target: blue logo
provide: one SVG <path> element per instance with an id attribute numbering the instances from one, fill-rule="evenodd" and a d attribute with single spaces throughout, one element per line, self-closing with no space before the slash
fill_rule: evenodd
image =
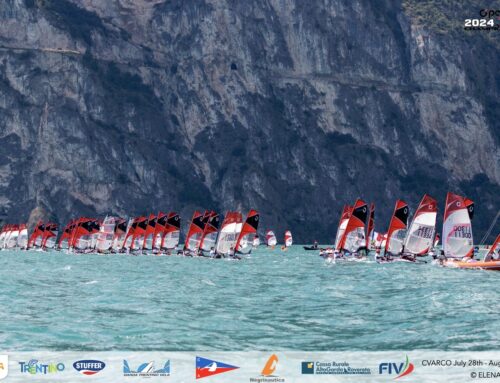
<path id="1" fill-rule="evenodd" d="M 414 371 L 414 365 L 409 360 L 407 355 L 405 361 L 397 363 L 391 362 L 384 362 L 379 364 L 379 374 L 384 374 L 386 373 L 390 375 L 394 374 L 398 375 L 394 378 L 397 379 L 410 374 Z"/>
<path id="2" fill-rule="evenodd" d="M 302 374 L 314 374 L 314 362 L 302 362 Z"/>
<path id="3" fill-rule="evenodd" d="M 196 370 L 196 379 L 199 379 L 214 375 L 231 371 L 239 368 L 239 367 L 231 365 L 221 362 L 201 357 L 196 357 L 196 364 L 195 362 Z"/>
<path id="4" fill-rule="evenodd" d="M 96 374 L 105 368 L 105 363 L 101 361 L 95 360 L 81 360 L 73 363 L 73 367 L 79 372 L 84 375 L 92 375 Z"/>
<path id="5" fill-rule="evenodd" d="M 139 365 L 135 370 L 131 369 L 127 361 L 128 360 L 123 360 L 123 372 L 124 376 L 134 376 L 147 377 L 166 376 L 170 376 L 170 360 L 167 360 L 164 365 L 162 369 L 155 369 L 154 361 L 146 362 Z"/>

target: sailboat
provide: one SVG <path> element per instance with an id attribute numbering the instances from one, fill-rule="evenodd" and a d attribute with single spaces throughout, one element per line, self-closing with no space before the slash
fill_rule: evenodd
<path id="1" fill-rule="evenodd" d="M 121 251 L 127 232 L 133 221 L 131 220 L 127 221 L 126 219 L 121 218 L 117 218 L 115 222 L 115 227 L 113 235 L 113 239 L 110 251 L 116 253 Z"/>
<path id="2" fill-rule="evenodd" d="M 17 241 L 19 234 L 19 225 L 15 224 L 11 224 L 10 226 L 9 224 L 9 230 L 5 238 L 4 248 L 8 249 L 13 249 L 17 247 Z"/>
<path id="3" fill-rule="evenodd" d="M 366 255 L 366 240 L 365 227 L 368 214 L 368 208 L 367 203 L 358 198 L 353 206 L 346 225 L 345 230 L 340 240 L 339 247 L 344 256 L 351 254 L 358 256 L 356 257 Z"/>
<path id="4" fill-rule="evenodd" d="M 403 253 L 415 256 L 426 256 L 433 246 L 437 214 L 437 201 L 432 197 L 426 194 L 425 194 L 420 202 L 411 222 L 404 241 Z"/>
<path id="5" fill-rule="evenodd" d="M 141 216 L 137 218 L 136 224 L 130 248 L 130 251 L 136 253 L 142 250 L 145 235 L 148 222 L 148 217 Z"/>
<path id="6" fill-rule="evenodd" d="M 19 236 L 17 242 L 17 246 L 21 249 L 23 250 L 27 248 L 28 236 L 27 224 L 20 224 L 19 229 Z"/>
<path id="7" fill-rule="evenodd" d="M 238 237 L 235 247 L 237 253 L 244 254 L 250 254 L 253 248 L 254 240 L 257 234 L 260 216 L 258 212 L 252 209 L 248 212 L 247 217 L 243 225 Z"/>
<path id="8" fill-rule="evenodd" d="M 372 249 L 372 245 L 374 233 L 374 228 L 375 208 L 375 204 L 371 202 L 367 229 L 366 244 L 367 251 L 373 250 Z"/>
<path id="9" fill-rule="evenodd" d="M 45 224 L 41 221 L 39 221 L 35 227 L 33 233 L 32 233 L 28 242 L 28 248 L 40 248 L 42 243 L 42 239 L 45 229 Z"/>
<path id="10" fill-rule="evenodd" d="M 344 236 L 345 231 L 351 214 L 352 212 L 352 207 L 353 206 L 345 205 L 342 210 L 336 235 L 335 240 L 334 248 L 338 251 L 342 250 L 341 249 L 341 241 Z"/>
<path id="11" fill-rule="evenodd" d="M 69 222 L 64 228 L 57 244 L 56 248 L 60 250 L 63 249 L 69 249 L 70 245 L 70 243 L 73 231 L 77 221 L 71 220 Z"/>
<path id="12" fill-rule="evenodd" d="M 273 250 L 277 243 L 277 241 L 276 236 L 272 230 L 268 230 L 266 233 L 266 244 L 267 246 L 272 248 Z"/>
<path id="13" fill-rule="evenodd" d="M 217 239 L 220 223 L 220 215 L 213 211 L 209 215 L 207 221 L 205 225 L 203 234 L 200 243 L 200 249 L 205 252 L 211 252 L 209 251 L 215 252 L 215 247 Z"/>
<path id="14" fill-rule="evenodd" d="M 233 211 L 227 213 L 223 221 L 216 245 L 216 256 L 219 257 L 234 256 L 236 251 L 236 244 L 238 240 L 240 233 L 242 229 L 242 213 Z"/>
<path id="15" fill-rule="evenodd" d="M 97 252 L 102 253 L 106 253 L 110 251 L 113 244 L 114 237 L 115 233 L 115 227 L 118 220 L 114 217 L 110 216 L 106 216 L 100 228 L 97 236 L 97 240 L 95 248 L 96 248 Z"/>
<path id="16" fill-rule="evenodd" d="M 401 256 L 408 226 L 409 208 L 407 203 L 401 200 L 397 200 L 395 206 L 388 229 L 384 256 L 386 261 L 393 260 L 394 257 L 398 258 Z"/>
<path id="17" fill-rule="evenodd" d="M 204 231 L 205 223 L 204 219 L 208 212 L 202 213 L 198 211 L 195 211 L 192 218 L 185 240 L 184 251 L 186 255 L 197 255 L 202 236 Z"/>
<path id="18" fill-rule="evenodd" d="M 49 221 L 49 223 L 45 225 L 45 228 L 44 233 L 42 239 L 41 247 L 44 249 L 53 249 L 55 246 L 57 242 L 58 230 L 58 225 L 55 223 L 50 223 Z"/>
<path id="19" fill-rule="evenodd" d="M 155 236 L 157 221 L 157 216 L 154 214 L 150 214 L 149 218 L 148 219 L 144 237 L 142 248 L 142 250 L 148 252 L 153 250 L 154 246 Z"/>
<path id="20" fill-rule="evenodd" d="M 286 230 L 288 231 L 285 231 L 284 240 L 284 245 L 282 248 L 282 250 L 287 250 L 289 246 L 290 247 L 291 247 L 293 243 L 293 239 L 292 234 L 290 230 Z"/>
<path id="21" fill-rule="evenodd" d="M 180 232 L 181 218 L 179 214 L 175 212 L 170 212 L 168 215 L 167 220 L 163 234 L 160 249 L 167 251 L 167 254 L 178 246 L 180 238 Z"/>
<path id="22" fill-rule="evenodd" d="M 127 227 L 127 231 L 124 238 L 122 246 L 122 251 L 124 251 L 129 252 L 131 249 L 134 236 L 137 225 L 141 217 L 136 217 L 134 218 L 129 220 L 129 223 Z"/>

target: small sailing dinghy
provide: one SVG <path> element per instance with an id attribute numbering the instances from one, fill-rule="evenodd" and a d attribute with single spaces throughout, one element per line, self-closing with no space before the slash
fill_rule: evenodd
<path id="1" fill-rule="evenodd" d="M 28 234 L 27 225 L 25 224 L 20 224 L 19 231 L 19 236 L 17 241 L 19 249 L 25 250 L 27 247 L 28 238 Z"/>
<path id="2" fill-rule="evenodd" d="M 107 253 L 110 251 L 113 244 L 114 235 L 115 231 L 116 221 L 115 217 L 106 216 L 99 230 L 97 237 L 96 245 L 95 247 L 98 253 Z"/>
<path id="3" fill-rule="evenodd" d="M 271 247 L 271 249 L 275 249 L 274 248 L 277 244 L 277 240 L 275 235 L 273 231 L 272 230 L 268 230 L 266 233 L 266 243 L 267 247 Z"/>
<path id="4" fill-rule="evenodd" d="M 425 193 L 413 217 L 405 238 L 403 248 L 403 254 L 413 256 L 426 256 L 433 247 L 433 240 L 435 232 L 437 213 L 437 201 L 432 197 L 426 194 Z"/>
<path id="5" fill-rule="evenodd" d="M 235 247 L 237 253 L 242 254 L 250 254 L 253 248 L 254 240 L 257 234 L 258 227 L 260 216 L 257 210 L 250 210 L 239 234 Z"/>
<path id="6" fill-rule="evenodd" d="M 365 231 L 368 214 L 368 207 L 367 203 L 360 199 L 357 199 L 353 207 L 346 210 L 347 222 L 345 225 L 345 229 L 342 230 L 342 221 L 339 227 L 342 232 L 342 235 L 334 253 L 334 259 L 349 259 L 356 260 L 365 259 L 367 250 L 366 245 L 366 235 Z"/>
<path id="7" fill-rule="evenodd" d="M 216 246 L 216 253 L 215 257 L 219 258 L 228 257 L 235 257 L 236 250 L 236 246 L 240 233 L 242 229 L 242 217 L 241 213 L 237 212 L 228 212 L 225 217 L 221 227 Z"/>
<path id="8" fill-rule="evenodd" d="M 376 258 L 377 262 L 381 263 L 405 261 L 412 263 L 413 259 L 409 257 L 402 257 L 403 248 L 407 231 L 409 212 L 409 208 L 407 203 L 401 200 L 397 200 L 395 206 L 390 222 L 387 233 L 387 237 L 385 245 L 385 251 L 382 257 L 377 256 Z"/>
<path id="9" fill-rule="evenodd" d="M 288 250 L 289 247 L 292 246 L 293 242 L 292 232 L 290 230 L 286 230 L 288 231 L 285 231 L 285 245 L 280 249 L 283 250 Z"/>
<path id="10" fill-rule="evenodd" d="M 198 251 L 202 236 L 204 232 L 204 228 L 206 223 L 205 218 L 209 212 L 202 213 L 198 211 L 195 211 L 192 218 L 187 235 L 185 239 L 184 250 L 184 255 L 198 255 Z"/>
<path id="11" fill-rule="evenodd" d="M 203 252 L 207 252 L 212 254 L 210 255 L 215 255 L 215 247 L 217 240 L 218 233 L 220 224 L 220 216 L 215 211 L 211 211 L 206 222 L 203 234 L 200 244 L 200 248 Z"/>
<path id="12" fill-rule="evenodd" d="M 465 267 L 469 268 L 468 263 L 474 263 L 473 256 L 474 252 L 471 219 L 469 208 L 471 206 L 470 199 L 467 206 L 465 197 L 448 192 L 446 199 L 442 234 L 443 248 L 443 258 L 440 259 L 442 265 L 449 267 Z"/>
<path id="13" fill-rule="evenodd" d="M 168 254 L 174 249 L 178 246 L 180 238 L 180 232 L 181 218 L 179 214 L 175 212 L 170 212 L 168 215 L 166 224 L 163 232 L 161 244 L 160 249 Z"/>

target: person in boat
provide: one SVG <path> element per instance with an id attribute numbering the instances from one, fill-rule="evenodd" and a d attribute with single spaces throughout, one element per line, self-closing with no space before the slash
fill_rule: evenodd
<path id="1" fill-rule="evenodd" d="M 211 247 L 210 252 L 210 257 L 214 258 L 216 254 L 215 249 L 214 247 Z"/>
<path id="2" fill-rule="evenodd" d="M 313 248 L 316 249 L 318 248 L 318 242 L 315 240 L 313 244 Z"/>

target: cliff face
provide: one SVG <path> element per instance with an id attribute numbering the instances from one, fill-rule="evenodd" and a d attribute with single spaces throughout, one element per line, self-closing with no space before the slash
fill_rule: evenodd
<path id="1" fill-rule="evenodd" d="M 476 238 L 485 230 L 500 206 L 500 55 L 498 32 L 463 31 L 463 19 L 476 17 L 480 10 L 473 7 L 450 11 L 419 2 L 321 0 L 310 2 L 287 0 L 226 1 L 222 0 L 8 0 L 0 2 L 0 197 L 3 220 L 12 222 L 26 220 L 31 210 L 40 206 L 58 217 L 61 223 L 80 215 L 135 215 L 163 209 L 179 210 L 186 221 L 194 208 L 212 208 L 217 210 L 258 208 L 263 215 L 262 228 L 291 229 L 299 241 L 332 241 L 341 206 L 359 196 L 377 203 L 376 230 L 385 230 L 396 197 L 415 205 L 425 191 L 443 201 L 447 190 L 463 193 L 476 201 Z M 439 23 L 429 8 L 445 18 L 451 24 Z"/>

